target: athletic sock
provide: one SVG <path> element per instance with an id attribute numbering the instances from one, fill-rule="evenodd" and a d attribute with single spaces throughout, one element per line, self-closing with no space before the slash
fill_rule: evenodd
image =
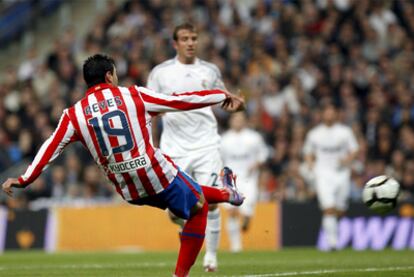
<path id="1" fill-rule="evenodd" d="M 227 219 L 227 228 L 230 245 L 230 250 L 233 252 L 239 252 L 242 250 L 241 231 L 240 223 L 239 218 L 229 216 Z"/>
<path id="2" fill-rule="evenodd" d="M 176 277 L 184 277 L 188 276 L 190 270 L 195 261 L 202 246 L 204 239 L 207 220 L 208 206 L 207 202 L 205 202 L 202 208 L 198 213 L 194 215 L 189 219 L 187 221 L 180 236 L 181 240 L 179 255 L 177 261 L 175 273 Z"/>
<path id="3" fill-rule="evenodd" d="M 221 218 L 219 209 L 218 208 L 216 209 L 208 212 L 208 216 L 206 232 L 206 256 L 215 257 L 216 257 L 218 248 L 219 246 L 220 238 L 221 222 Z"/>
<path id="4" fill-rule="evenodd" d="M 323 228 L 326 234 L 327 239 L 329 247 L 332 248 L 336 248 L 337 244 L 337 220 L 336 216 L 332 215 L 324 215 L 322 221 Z"/>
<path id="5" fill-rule="evenodd" d="M 213 204 L 218 203 L 228 202 L 230 196 L 228 191 L 223 189 L 220 189 L 212 187 L 205 186 L 201 186 L 204 196 L 206 200 L 209 204 Z"/>

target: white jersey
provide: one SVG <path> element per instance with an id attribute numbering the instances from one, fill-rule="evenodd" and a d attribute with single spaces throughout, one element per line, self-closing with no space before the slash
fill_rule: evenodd
<path id="1" fill-rule="evenodd" d="M 220 151 L 221 149 L 222 158 L 225 165 L 230 167 L 237 176 L 239 180 L 245 180 L 248 182 L 257 182 L 259 174 L 258 168 L 250 172 L 251 168 L 258 163 L 263 163 L 269 154 L 263 139 L 259 133 L 250 129 L 246 128 L 238 132 L 231 130 L 225 132 L 222 137 L 221 146 Z"/>
<path id="2" fill-rule="evenodd" d="M 163 127 L 163 131 L 161 136 L 160 147 L 164 152 L 172 157 L 184 157 L 190 152 L 208 151 L 210 149 L 218 149 L 220 140 L 217 128 L 217 122 L 211 107 L 206 107 L 196 110 L 173 114 L 166 114 L 162 116 Z M 147 87 L 163 94 L 170 95 L 178 95 L 184 92 L 218 88 L 216 89 L 225 89 L 222 81 L 220 72 L 217 66 L 197 58 L 193 64 L 183 64 L 176 58 L 168 60 L 155 67 L 151 72 L 148 80 Z"/>
<path id="3" fill-rule="evenodd" d="M 340 161 L 349 154 L 358 150 L 358 144 L 351 128 L 342 124 L 337 123 L 329 127 L 323 123 L 311 129 L 307 136 L 304 147 L 304 153 L 307 155 L 312 153 L 315 157 L 315 168 L 316 172 L 350 172 L 349 168 L 340 167 Z"/>

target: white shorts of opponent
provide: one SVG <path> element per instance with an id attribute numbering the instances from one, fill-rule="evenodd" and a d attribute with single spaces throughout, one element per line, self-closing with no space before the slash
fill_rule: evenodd
<path id="1" fill-rule="evenodd" d="M 316 191 L 318 198 L 319 204 L 322 210 L 329 208 L 336 208 L 337 210 L 344 211 L 348 208 L 348 200 L 350 192 L 350 186 L 351 182 L 350 177 L 350 173 L 347 171 L 331 171 L 323 170 L 315 172 L 315 179 Z"/>
<path id="2" fill-rule="evenodd" d="M 222 160 L 218 149 L 209 149 L 211 150 L 194 153 L 189 153 L 189 155 L 182 157 L 171 157 L 175 164 L 188 174 L 193 177 L 198 184 L 208 186 L 216 185 L 220 185 L 219 174 L 223 166 Z"/>

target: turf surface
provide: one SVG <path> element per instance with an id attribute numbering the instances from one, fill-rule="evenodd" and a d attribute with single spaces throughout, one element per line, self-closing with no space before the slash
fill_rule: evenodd
<path id="1" fill-rule="evenodd" d="M 213 277 L 218 276 L 274 277 L 283 276 L 334 276 L 351 277 L 355 276 L 396 277 L 403 276 L 414 277 L 414 251 L 405 250 L 401 251 L 386 250 L 377 252 L 371 251 L 356 251 L 347 250 L 330 253 L 319 252 L 313 249 L 298 248 L 271 252 L 245 252 L 238 254 L 234 254 L 223 252 L 219 254 L 220 267 L 218 273 L 203 273 L 199 258 L 191 273 L 192 277 L 199 276 Z M 76 253 L 46 254 L 42 252 L 6 252 L 0 255 L 0 276 L 95 276 L 150 276 L 154 277 L 163 276 L 170 276 L 174 267 L 176 255 L 175 253 Z"/>

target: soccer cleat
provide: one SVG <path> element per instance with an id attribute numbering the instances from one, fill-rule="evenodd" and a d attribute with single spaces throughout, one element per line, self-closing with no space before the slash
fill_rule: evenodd
<path id="1" fill-rule="evenodd" d="M 207 252 L 204 257 L 203 263 L 203 267 L 205 272 L 216 272 L 218 267 L 217 258 L 216 256 L 208 252 Z"/>
<path id="2" fill-rule="evenodd" d="M 217 271 L 217 267 L 215 267 L 211 265 L 205 265 L 204 267 L 204 271 L 207 272 L 215 272 Z"/>
<path id="3" fill-rule="evenodd" d="M 222 182 L 224 189 L 228 191 L 229 193 L 229 203 L 235 206 L 241 206 L 244 201 L 245 197 L 237 190 L 236 183 L 236 177 L 233 173 L 231 169 L 227 167 L 224 167 L 221 172 L 221 176 Z"/>

